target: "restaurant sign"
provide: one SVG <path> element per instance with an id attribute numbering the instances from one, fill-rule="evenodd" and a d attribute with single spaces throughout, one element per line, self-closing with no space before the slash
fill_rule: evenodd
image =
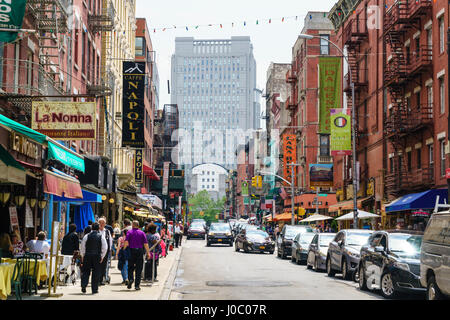
<path id="1" fill-rule="evenodd" d="M 45 101 L 32 101 L 32 129 L 33 129 L 54 139 L 61 140 L 96 140 L 96 102 L 77 102 Z"/>
<path id="2" fill-rule="evenodd" d="M 26 4 L 27 0 L 4 0 L 0 2 L 0 28 L 5 30 L 0 32 L 0 42 L 10 42 L 15 41 L 18 35 L 18 31 L 22 28 L 23 19 L 25 14 Z M 15 30 L 11 32 L 7 30 Z"/>
<path id="3" fill-rule="evenodd" d="M 122 147 L 143 148 L 145 147 L 144 134 L 145 107 L 144 103 L 145 93 L 145 62 L 135 62 L 123 61 L 123 102 L 122 135 Z"/>
<path id="4" fill-rule="evenodd" d="M 292 174 L 293 166 L 289 166 L 289 164 L 293 163 L 297 163 L 296 162 L 297 155 L 296 157 L 297 146 L 296 135 L 285 134 L 284 136 L 283 134 L 283 164 L 284 162 L 283 177 L 284 179 L 290 182 L 292 182 Z M 296 184 L 295 182 L 294 180 L 294 184 Z"/>
<path id="5" fill-rule="evenodd" d="M 142 182 L 143 184 L 143 151 L 142 149 L 138 149 L 137 151 L 136 149 L 135 162 L 135 183 L 141 184 Z"/>
<path id="6" fill-rule="evenodd" d="M 11 149 L 15 151 L 20 154 L 25 155 L 26 157 L 38 160 L 40 154 L 38 145 L 25 137 L 15 132 L 11 132 Z"/>
<path id="7" fill-rule="evenodd" d="M 341 57 L 319 57 L 319 102 L 320 100 L 319 109 L 319 133 L 324 134 L 331 134 L 330 117 L 330 110 L 339 108 L 341 101 Z"/>

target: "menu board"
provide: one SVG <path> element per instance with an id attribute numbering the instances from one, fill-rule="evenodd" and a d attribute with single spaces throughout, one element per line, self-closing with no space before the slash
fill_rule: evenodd
<path id="1" fill-rule="evenodd" d="M 25 223 L 25 227 L 28 228 L 34 228 L 33 221 L 33 214 L 30 206 L 27 200 L 26 205 Z"/>
<path id="2" fill-rule="evenodd" d="M 10 208 L 9 206 L 10 222 L 11 229 L 12 231 L 14 226 L 20 227 L 19 226 L 19 222 L 17 212 L 17 208 L 15 206 L 11 206 Z"/>
<path id="3" fill-rule="evenodd" d="M 58 243 L 59 239 L 58 238 L 60 227 L 60 222 L 56 221 L 53 221 L 52 227 L 52 231 L 51 250 L 51 254 L 54 256 L 56 256 L 58 252 Z"/>

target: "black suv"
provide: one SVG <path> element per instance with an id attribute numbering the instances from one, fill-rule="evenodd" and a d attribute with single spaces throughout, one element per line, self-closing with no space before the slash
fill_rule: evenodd
<path id="1" fill-rule="evenodd" d="M 403 230 L 396 231 L 377 231 L 370 237 L 368 243 L 361 248 L 361 257 L 359 265 L 359 286 L 361 290 L 368 290 L 381 289 L 381 294 L 386 298 L 392 298 L 396 296 L 398 292 L 419 293 L 425 293 L 426 289 L 421 286 L 420 279 L 420 256 L 423 233 Z"/>
<path id="2" fill-rule="evenodd" d="M 284 226 L 277 240 L 277 255 L 283 259 L 285 259 L 289 256 L 291 256 L 292 250 L 293 239 L 300 233 L 307 232 L 313 232 L 313 228 L 306 226 L 302 226 L 294 225 L 296 226 L 288 225 L 284 225 Z"/>
<path id="3" fill-rule="evenodd" d="M 216 243 L 222 244 L 226 243 L 230 246 L 234 246 L 233 245 L 234 240 L 232 234 L 231 229 L 228 223 L 212 223 L 209 230 L 207 234 L 207 246 L 209 246 Z"/>

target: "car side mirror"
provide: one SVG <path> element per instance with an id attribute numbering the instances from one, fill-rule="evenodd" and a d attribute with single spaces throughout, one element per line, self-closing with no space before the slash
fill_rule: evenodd
<path id="1" fill-rule="evenodd" d="M 376 246 L 374 250 L 376 251 L 374 252 L 384 253 L 385 250 L 383 246 Z"/>

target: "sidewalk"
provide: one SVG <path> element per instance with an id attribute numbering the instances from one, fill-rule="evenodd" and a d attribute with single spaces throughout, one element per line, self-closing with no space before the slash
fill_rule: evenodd
<path id="1" fill-rule="evenodd" d="M 122 285 L 122 279 L 120 271 L 117 267 L 118 261 L 113 259 L 110 271 L 111 283 L 99 287 L 99 293 L 92 296 L 90 284 L 87 288 L 87 293 L 81 293 L 80 279 L 78 279 L 75 285 L 69 284 L 66 286 L 57 286 L 57 293 L 61 293 L 64 295 L 59 298 L 52 298 L 40 297 L 40 293 L 47 293 L 48 289 L 39 290 L 37 295 L 28 296 L 27 294 L 22 294 L 23 300 L 114 300 L 157 300 L 167 298 L 171 286 L 176 272 L 179 259 L 183 249 L 183 245 L 168 253 L 167 258 L 161 258 L 158 267 L 158 281 L 153 284 L 150 282 L 142 281 L 140 286 L 141 290 L 137 291 L 132 286 L 132 289 L 127 289 L 126 285 Z M 15 296 L 11 295 L 7 300 L 15 300 Z M 186 241 L 184 236 L 183 241 L 184 246 Z"/>

